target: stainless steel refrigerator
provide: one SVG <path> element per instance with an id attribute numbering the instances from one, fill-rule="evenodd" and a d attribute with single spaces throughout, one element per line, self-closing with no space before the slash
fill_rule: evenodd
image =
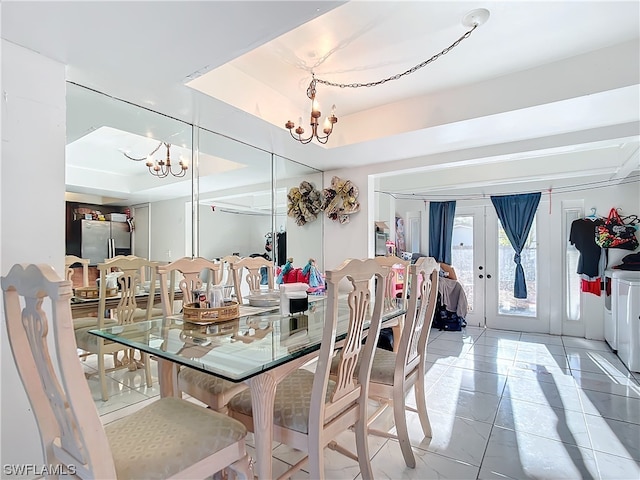
<path id="1" fill-rule="evenodd" d="M 101 221 L 91 220 L 75 220 L 71 237 L 67 242 L 67 254 L 76 255 L 90 260 L 90 265 L 96 265 L 103 262 L 107 259 L 119 255 L 131 255 L 131 234 L 128 223 L 124 222 Z"/>

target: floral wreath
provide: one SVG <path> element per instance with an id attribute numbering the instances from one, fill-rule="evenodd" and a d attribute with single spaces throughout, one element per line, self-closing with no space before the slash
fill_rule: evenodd
<path id="1" fill-rule="evenodd" d="M 343 180 L 334 175 L 331 182 L 331 187 L 323 190 L 324 198 L 322 205 L 322 209 L 331 220 L 338 221 L 342 224 L 350 222 L 350 215 L 360 210 L 360 205 L 357 199 L 358 193 L 358 188 L 349 180 Z"/>
<path id="2" fill-rule="evenodd" d="M 314 221 L 322 210 L 322 193 L 307 181 L 302 181 L 298 187 L 294 187 L 290 189 L 287 195 L 288 205 L 287 215 L 295 220 L 297 226 L 302 226 L 309 222 Z"/>

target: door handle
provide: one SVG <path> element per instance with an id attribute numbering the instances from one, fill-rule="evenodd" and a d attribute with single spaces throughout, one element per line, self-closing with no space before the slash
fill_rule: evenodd
<path id="1" fill-rule="evenodd" d="M 481 273 L 479 276 L 480 279 L 484 278 L 484 277 Z"/>
<path id="2" fill-rule="evenodd" d="M 483 270 L 483 266 L 479 266 L 478 268 L 479 270 Z"/>
<path id="3" fill-rule="evenodd" d="M 490 279 L 491 277 L 491 275 L 489 274 L 487 274 L 487 279 Z"/>

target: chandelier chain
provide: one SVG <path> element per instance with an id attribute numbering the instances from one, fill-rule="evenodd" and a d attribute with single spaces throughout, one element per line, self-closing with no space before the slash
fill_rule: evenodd
<path id="1" fill-rule="evenodd" d="M 357 88 L 378 86 L 390 81 L 399 79 L 416 71 L 422 68 L 436 60 L 440 57 L 446 54 L 461 43 L 464 39 L 469 38 L 471 34 L 478 26 L 478 24 L 474 24 L 472 28 L 464 34 L 449 46 L 444 49 L 430 58 L 402 73 L 396 74 L 386 78 L 377 81 L 364 83 L 347 83 L 349 84 L 331 82 L 329 81 L 314 77 L 312 83 L 320 83 L 329 86 L 343 88 Z"/>
<path id="2" fill-rule="evenodd" d="M 151 152 L 146 157 L 140 158 L 136 158 L 129 155 L 125 152 L 121 152 L 129 159 L 135 161 L 142 161 L 147 160 L 147 158 L 155 154 L 160 148 L 164 143 L 165 142 L 160 141 L 159 145 Z"/>

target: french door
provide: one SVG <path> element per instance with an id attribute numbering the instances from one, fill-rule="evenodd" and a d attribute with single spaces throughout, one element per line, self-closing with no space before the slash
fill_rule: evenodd
<path id="1" fill-rule="evenodd" d="M 469 312 L 466 318 L 468 325 L 485 326 L 492 328 L 532 332 L 549 333 L 549 308 L 540 298 L 549 298 L 547 285 L 539 280 L 546 276 L 548 268 L 540 261 L 546 250 L 538 240 L 540 231 L 546 231 L 548 220 L 545 215 L 536 215 L 527 243 L 521 254 L 521 262 L 524 268 L 528 294 L 526 299 L 516 299 L 513 295 L 513 289 L 516 264 L 513 260 L 515 252 L 511 246 L 501 226 L 493 207 L 489 206 L 457 207 L 455 219 L 452 246 L 452 262 L 459 280 L 463 284 L 469 303 Z"/>

